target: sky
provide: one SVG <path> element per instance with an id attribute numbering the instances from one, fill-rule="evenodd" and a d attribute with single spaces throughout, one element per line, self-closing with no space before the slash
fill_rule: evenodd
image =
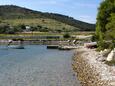
<path id="1" fill-rule="evenodd" d="M 75 18 L 75 19 L 90 23 L 95 23 L 96 21 L 96 17 L 98 10 L 98 6 L 99 8 L 100 2 L 103 0 L 1 0 L 0 3 L 0 5 L 15 5 L 28 8 L 31 9 L 44 12 L 57 13 L 69 16 Z"/>

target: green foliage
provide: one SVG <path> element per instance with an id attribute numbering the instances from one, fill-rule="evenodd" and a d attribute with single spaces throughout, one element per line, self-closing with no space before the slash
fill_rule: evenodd
<path id="1" fill-rule="evenodd" d="M 23 24 L 24 25 L 20 25 L 14 26 L 14 31 L 17 32 L 23 32 L 24 29 L 25 31 L 25 25 Z"/>
<path id="2" fill-rule="evenodd" d="M 20 27 L 23 31 L 24 30 L 26 29 L 26 25 L 22 24 L 21 23 Z"/>
<path id="3" fill-rule="evenodd" d="M 46 27 L 43 27 L 38 30 L 41 32 L 48 32 L 50 29 Z"/>
<path id="4" fill-rule="evenodd" d="M 107 47 L 105 42 L 111 41 L 111 42 L 108 47 L 110 48 L 114 48 L 115 46 L 114 47 L 115 43 L 114 45 L 115 33 L 114 35 L 115 31 L 115 0 L 104 0 L 100 5 L 99 11 L 97 16 L 96 31 L 96 36 L 98 43 L 99 48 L 102 49 L 108 48 Z"/>
<path id="5" fill-rule="evenodd" d="M 50 13 L 46 13 L 43 15 L 49 18 L 54 19 L 56 20 L 64 23 L 75 27 L 80 29 L 78 30 L 80 31 L 95 31 L 95 24 L 91 24 L 87 23 L 77 20 L 74 19 L 74 18 L 67 16 L 59 14 Z"/>
<path id="6" fill-rule="evenodd" d="M 110 66 L 115 66 L 115 61 L 112 61 L 110 62 L 107 61 L 104 63 Z"/>
<path id="7" fill-rule="evenodd" d="M 115 13 L 112 13 L 110 18 L 107 20 L 109 21 L 106 25 L 107 33 L 106 31 L 107 36 L 106 39 L 108 36 L 109 39 L 114 40 L 115 36 Z"/>
<path id="8" fill-rule="evenodd" d="M 0 26 L 0 33 L 7 33 L 11 34 L 14 33 L 12 26 L 11 28 L 10 25 L 5 23 L 1 23 Z"/>
<path id="9" fill-rule="evenodd" d="M 93 42 L 97 41 L 97 37 L 96 34 L 93 34 L 92 38 L 91 39 L 92 43 Z"/>
<path id="10" fill-rule="evenodd" d="M 66 33 L 62 36 L 65 38 L 70 38 L 71 37 L 69 33 Z"/>

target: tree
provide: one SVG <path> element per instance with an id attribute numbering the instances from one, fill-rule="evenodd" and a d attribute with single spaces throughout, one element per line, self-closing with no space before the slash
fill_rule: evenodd
<path id="1" fill-rule="evenodd" d="M 5 23 L 1 23 L 0 26 L 0 33 L 8 33 L 10 29 L 10 26 L 9 25 Z"/>
<path id="2" fill-rule="evenodd" d="M 22 24 L 20 26 L 22 30 L 25 30 L 26 29 L 26 25 Z"/>
<path id="3" fill-rule="evenodd" d="M 115 0 L 104 0 L 100 5 L 100 6 L 98 10 L 97 20 L 96 25 L 96 36 L 98 40 L 97 39 L 99 47 L 103 48 L 104 50 L 104 41 L 109 40 L 113 40 L 115 38 L 114 34 L 115 30 L 115 24 L 114 26 L 115 22 Z"/>
<path id="4" fill-rule="evenodd" d="M 70 38 L 71 37 L 69 33 L 66 33 L 62 36 L 65 38 Z"/>

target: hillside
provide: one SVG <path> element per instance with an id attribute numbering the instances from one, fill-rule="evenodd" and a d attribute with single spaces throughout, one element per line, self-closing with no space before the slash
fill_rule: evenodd
<path id="1" fill-rule="evenodd" d="M 71 29 L 75 31 L 93 31 L 95 30 L 95 26 L 96 25 L 87 23 L 77 20 L 74 19 L 74 18 L 59 14 L 49 13 L 45 13 L 38 11 L 36 11 L 25 8 L 13 5 L 4 5 L 0 6 L 0 17 L 1 21 L 6 22 L 12 25 L 25 24 L 29 25 L 28 24 L 34 25 L 35 23 L 36 27 L 38 25 L 42 25 L 40 26 L 46 27 L 52 29 L 68 29 L 66 30 L 70 29 L 71 31 Z"/>

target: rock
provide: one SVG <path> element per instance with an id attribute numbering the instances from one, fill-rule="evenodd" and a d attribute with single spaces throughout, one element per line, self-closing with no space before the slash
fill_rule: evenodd
<path id="1" fill-rule="evenodd" d="M 94 49 L 92 48 L 97 48 L 97 43 L 96 42 L 92 42 L 90 43 L 84 43 L 84 46 L 87 48 Z"/>
<path id="2" fill-rule="evenodd" d="M 108 55 L 111 51 L 110 49 L 105 49 L 102 54 L 102 56 L 107 57 Z"/>
<path id="3" fill-rule="evenodd" d="M 111 62 L 111 61 L 115 61 L 115 47 L 108 55 L 106 61 Z"/>

